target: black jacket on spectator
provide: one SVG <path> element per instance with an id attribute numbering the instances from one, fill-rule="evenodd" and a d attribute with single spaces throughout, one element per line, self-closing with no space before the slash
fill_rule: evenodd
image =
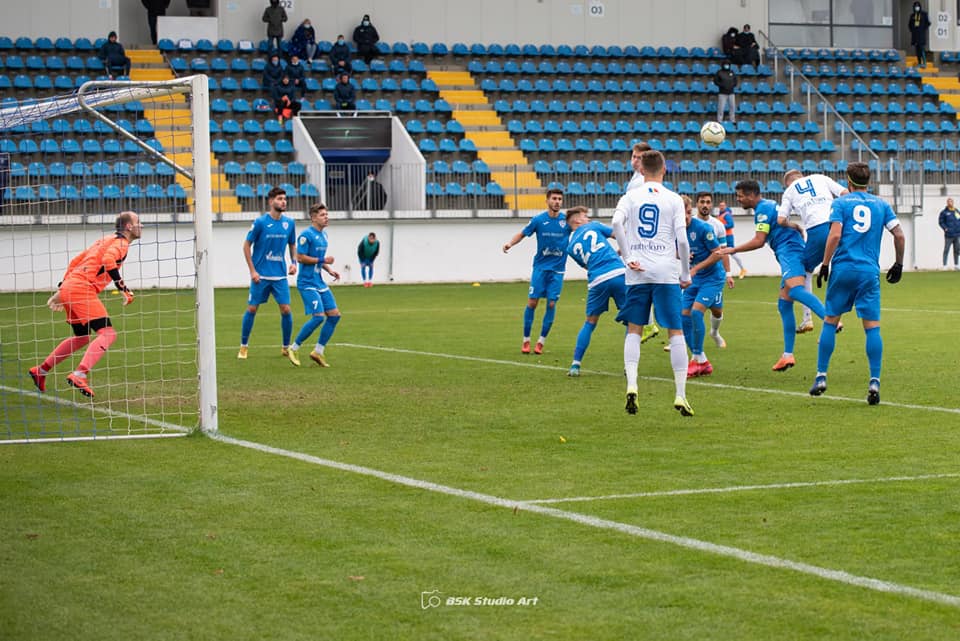
<path id="1" fill-rule="evenodd" d="M 355 28 L 353 35 L 353 39 L 357 47 L 359 56 L 363 58 L 368 65 L 377 54 L 376 45 L 380 39 L 378 32 L 370 20 L 369 15 L 364 15 L 360 25 Z"/>
<path id="2" fill-rule="evenodd" d="M 352 72 L 351 60 L 352 54 L 348 44 L 345 43 L 341 44 L 333 44 L 329 55 L 330 59 L 331 69 L 336 77 L 341 71 Z M 338 64 L 342 61 L 343 65 Z"/>
<path id="3" fill-rule="evenodd" d="M 262 21 L 267 23 L 267 34 L 268 38 L 282 38 L 283 34 L 283 23 L 287 21 L 287 15 L 283 7 L 271 1 L 270 5 L 264 11 L 262 17 Z"/>
<path id="4" fill-rule="evenodd" d="M 351 83 L 338 82 L 333 92 L 334 98 L 334 108 L 339 109 L 356 110 L 356 93 L 355 89 Z"/>
<path id="5" fill-rule="evenodd" d="M 730 69 L 719 69 L 716 73 L 713 79 L 714 84 L 718 87 L 720 94 L 732 94 L 738 82 L 736 75 Z"/>
<path id="6" fill-rule="evenodd" d="M 296 89 L 292 82 L 285 84 L 282 81 L 275 86 L 274 86 L 271 92 L 272 97 L 275 103 L 292 103 L 297 102 L 297 96 Z M 285 102 L 284 98 L 288 99 Z"/>
<path id="7" fill-rule="evenodd" d="M 289 63 L 283 72 L 290 78 L 292 84 L 298 87 L 302 87 L 305 79 L 305 68 L 302 62 L 297 61 L 297 64 Z"/>
<path id="8" fill-rule="evenodd" d="M 116 32 L 110 32 L 108 39 L 101 47 L 97 55 L 103 62 L 109 75 L 113 75 L 115 71 L 122 74 L 129 75 L 131 61 L 126 55 L 123 45 L 116 39 Z"/>
<path id="9" fill-rule="evenodd" d="M 727 32 L 723 35 L 721 40 L 722 50 L 725 56 L 733 63 L 739 64 L 739 60 L 734 60 L 736 36 L 739 33 L 735 27 L 730 27 Z"/>
<path id="10" fill-rule="evenodd" d="M 742 31 L 737 34 L 735 41 L 736 45 L 740 48 L 739 55 L 741 59 L 741 64 L 750 64 L 756 66 L 760 64 L 760 57 L 759 46 L 752 32 L 746 31 Z"/>
<path id="11" fill-rule="evenodd" d="M 276 64 L 268 62 L 263 71 L 262 80 L 262 85 L 264 90 L 269 92 L 272 91 L 273 87 L 279 84 L 284 74 L 284 70 L 278 61 Z"/>

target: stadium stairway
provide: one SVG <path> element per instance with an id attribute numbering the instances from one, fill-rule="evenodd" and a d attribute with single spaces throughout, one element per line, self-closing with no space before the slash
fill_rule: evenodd
<path id="1" fill-rule="evenodd" d="M 505 200 L 508 209 L 539 209 L 544 205 L 544 188 L 528 160 L 518 148 L 500 118 L 492 108 L 483 91 L 479 89 L 471 74 L 465 70 L 452 71 L 428 69 L 427 74 L 440 90 L 440 97 L 453 106 L 452 117 L 464 127 L 465 135 L 477 148 L 477 156 L 491 168 L 491 179 L 500 185 L 506 193 Z"/>
<path id="2" fill-rule="evenodd" d="M 960 81 L 955 74 L 949 75 L 944 75 L 940 68 L 928 63 L 924 69 L 917 69 L 921 75 L 923 84 L 932 86 L 940 95 L 940 100 L 950 104 L 958 111 L 957 118 L 960 119 Z M 906 63 L 911 66 L 916 67 L 917 60 L 915 56 L 906 56 Z"/>
<path id="3" fill-rule="evenodd" d="M 144 117 L 154 125 L 156 138 L 161 144 L 166 154 L 181 166 L 193 164 L 190 155 L 192 147 L 192 135 L 187 128 L 193 120 L 184 94 L 176 94 L 170 99 L 144 100 Z M 160 51 L 156 49 L 132 49 L 126 51 L 131 60 L 130 80 L 156 81 L 173 80 L 175 76 Z M 213 205 L 214 210 L 226 213 L 238 213 L 242 211 L 241 205 L 214 155 L 211 153 L 211 177 Z M 188 194 L 187 201 L 188 208 L 193 206 L 192 183 L 178 173 L 175 178 Z"/>

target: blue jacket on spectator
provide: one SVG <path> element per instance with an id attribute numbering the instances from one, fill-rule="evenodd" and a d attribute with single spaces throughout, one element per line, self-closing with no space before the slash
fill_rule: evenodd
<path id="1" fill-rule="evenodd" d="M 284 74 L 284 70 L 280 63 L 278 54 L 273 54 L 263 71 L 262 82 L 263 89 L 269 92 L 272 91 L 273 87 L 279 84 Z"/>
<path id="2" fill-rule="evenodd" d="M 960 237 L 960 211 L 954 207 L 947 207 L 940 212 L 938 223 L 943 230 L 946 238 L 953 238 Z"/>

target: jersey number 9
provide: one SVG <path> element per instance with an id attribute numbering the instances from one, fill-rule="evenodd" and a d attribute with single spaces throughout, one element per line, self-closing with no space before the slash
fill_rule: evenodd
<path id="1" fill-rule="evenodd" d="M 659 208 L 655 205 L 647 203 L 640 207 L 638 214 L 639 223 L 638 230 L 638 235 L 642 238 L 652 238 L 657 235 L 659 216 Z"/>
<path id="2" fill-rule="evenodd" d="M 869 231 L 872 222 L 870 209 L 867 207 L 862 205 L 858 205 L 853 208 L 851 215 L 855 223 L 852 227 L 855 232 L 862 233 Z"/>

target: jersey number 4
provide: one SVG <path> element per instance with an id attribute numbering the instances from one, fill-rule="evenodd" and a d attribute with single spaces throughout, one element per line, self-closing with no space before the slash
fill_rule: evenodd
<path id="1" fill-rule="evenodd" d="M 652 238 L 657 235 L 659 219 L 659 208 L 655 205 L 647 203 L 641 206 L 638 213 L 639 224 L 638 229 L 638 235 L 642 238 Z"/>

